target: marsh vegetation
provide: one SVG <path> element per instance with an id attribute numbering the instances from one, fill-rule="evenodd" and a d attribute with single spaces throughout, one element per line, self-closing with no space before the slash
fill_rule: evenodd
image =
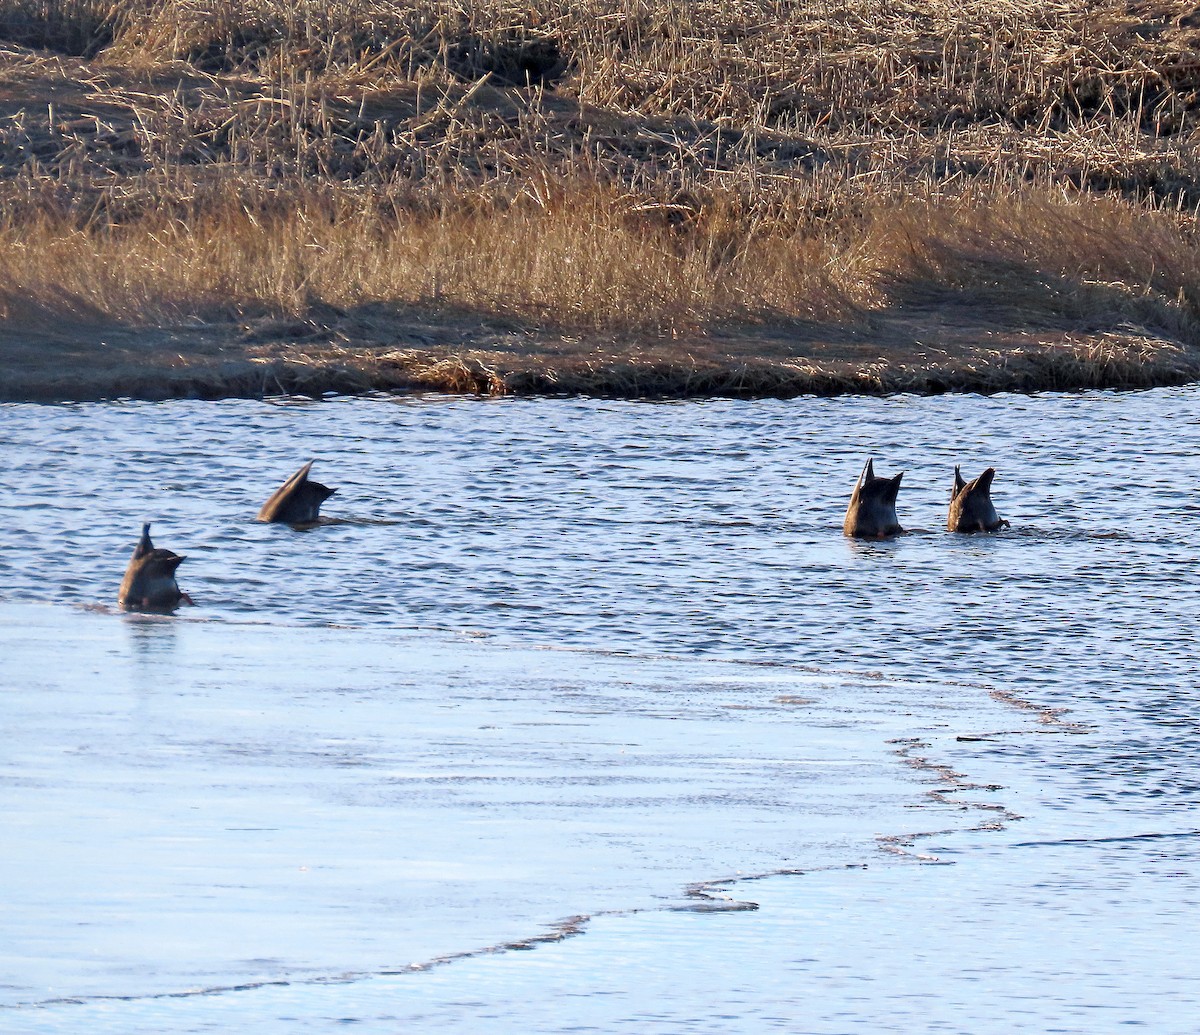
<path id="1" fill-rule="evenodd" d="M 1200 14 L 1172 2 L 1074 4 L 1028 0 L 668 3 L 663 0 L 545 3 L 360 0 L 131 0 L 0 0 L 0 345 L 9 351 L 2 395 L 217 394 L 426 385 L 454 390 L 698 394 L 1085 387 L 1180 382 L 1200 374 L 1197 117 L 1200 106 Z"/>

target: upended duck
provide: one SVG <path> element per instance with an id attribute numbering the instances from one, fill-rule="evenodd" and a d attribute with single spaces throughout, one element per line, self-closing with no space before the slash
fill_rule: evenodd
<path id="1" fill-rule="evenodd" d="M 891 478 L 877 477 L 874 472 L 872 459 L 868 459 L 853 491 L 844 521 L 843 530 L 845 536 L 854 538 L 877 539 L 888 538 L 905 532 L 898 522 L 895 506 L 902 479 L 903 472 Z"/>
<path id="2" fill-rule="evenodd" d="M 180 590 L 176 578 L 176 569 L 186 558 L 167 549 L 154 547 L 150 537 L 150 523 L 145 523 L 119 589 L 118 602 L 123 609 L 134 611 L 171 612 L 178 608 L 181 602 L 194 603 L 188 594 Z"/>
<path id="3" fill-rule="evenodd" d="M 947 531 L 963 533 L 990 532 L 1009 527 L 1009 522 L 999 517 L 990 496 L 990 488 L 996 471 L 990 467 L 970 482 L 966 482 L 961 475 L 959 466 L 956 465 L 947 521 Z"/>
<path id="4" fill-rule="evenodd" d="M 317 523 L 321 504 L 337 490 L 308 479 L 314 461 L 310 460 L 297 471 L 267 500 L 258 513 L 257 520 L 263 522 L 276 522 L 296 525 Z"/>

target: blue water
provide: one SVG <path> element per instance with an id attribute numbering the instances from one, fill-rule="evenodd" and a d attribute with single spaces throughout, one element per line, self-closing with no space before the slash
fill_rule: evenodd
<path id="1" fill-rule="evenodd" d="M 13 685 L 0 791 L 28 838 L 0 853 L 21 874 L 45 860 L 55 896 L 69 888 L 72 853 L 103 845 L 105 824 L 138 840 L 135 743 L 152 752 L 158 783 L 146 794 L 167 827 L 187 820 L 169 807 L 172 786 L 188 771 L 259 823 L 256 794 L 323 803 L 294 835 L 342 837 L 354 888 L 345 928 L 307 973 L 292 957 L 257 969 L 201 937 L 159 952 L 149 904 L 138 899 L 128 922 L 148 940 L 124 957 L 131 982 L 80 956 L 113 941 L 54 935 L 66 916 L 30 876 L 5 938 L 40 956 L 71 1004 L 33 986 L 14 948 L 4 1024 L 31 1031 L 342 1030 L 636 1031 L 1013 1031 L 1193 1030 L 1199 755 L 1196 547 L 1200 541 L 1200 392 L 1186 388 L 1127 394 L 651 403 L 427 398 L 0 407 L 0 587 Z M 523 838 L 498 842 L 480 880 L 497 894 L 405 900 L 441 938 L 403 962 L 453 961 L 396 976 L 383 916 L 360 895 L 367 838 L 344 795 L 439 752 L 496 794 L 425 802 L 440 836 L 433 874 L 475 837 L 459 825 L 472 808 L 530 821 Z M 107 613 L 142 520 L 153 520 L 155 542 L 187 555 L 179 581 L 198 603 L 174 621 L 143 623 Z M 867 455 L 881 475 L 906 470 L 897 513 L 911 534 L 891 543 L 850 543 L 839 532 L 848 493 Z M 336 487 L 322 526 L 304 533 L 252 521 L 259 504 L 300 463 L 315 456 L 314 477 Z M 1012 530 L 982 538 L 943 532 L 954 464 L 969 477 L 995 465 L 994 501 Z M 597 781 L 626 723 L 632 740 L 665 752 L 602 809 L 590 793 L 553 804 L 577 765 Z M 791 869 L 807 872 L 721 886 L 733 899 L 758 901 L 757 912 L 678 913 L 688 882 Z M 558 734 L 594 745 L 572 754 L 521 738 L 547 699 L 570 720 Z M 592 916 L 576 936 L 528 951 L 478 952 L 575 914 Z M 340 767 L 312 747 L 333 686 L 352 749 Z M 111 935 L 95 895 L 124 883 L 132 857 L 103 849 L 105 880 L 71 907 Z M 170 998 L 189 952 L 208 961 L 198 987 L 220 989 L 272 973 L 282 985 Z M 243 785 L 234 758 L 294 774 L 302 756 L 321 759 L 309 784 Z M 498 862 L 552 860 L 518 910 Z M 133 693 L 160 706 L 131 742 L 112 724 Z M 186 898 L 167 849 L 147 877 L 172 909 Z M 233 716 L 270 697 L 270 722 L 242 740 Z M 304 892 L 285 883 L 260 923 L 281 925 Z M 392 686 L 408 687 L 411 728 L 433 754 L 411 754 Z M 179 736 L 183 715 L 207 736 L 228 720 L 219 754 Z M 449 725 L 438 705 L 475 677 L 481 687 Z M 414 872 L 402 840 L 379 850 L 375 865 Z M 91 679 L 106 687 L 84 719 L 64 723 Z M 98 761 L 78 762 L 87 730 L 112 728 Z M 87 829 L 73 846 L 44 816 L 56 808 Z M 313 913 L 337 929 L 333 886 Z M 258 847 L 203 880 L 251 866 Z M 294 945 L 320 939 L 318 928 L 296 924 Z M 228 851 L 227 837 L 209 833 L 208 851 Z M 706 782 L 694 801 L 680 792 L 689 780 Z M 108 810 L 92 826 L 80 801 Z M 275 887 L 266 862 L 252 887 Z M 552 677 L 534 678 L 551 647 Z M 567 848 L 550 834 L 567 817 Z M 489 722 L 504 736 L 476 739 Z"/>

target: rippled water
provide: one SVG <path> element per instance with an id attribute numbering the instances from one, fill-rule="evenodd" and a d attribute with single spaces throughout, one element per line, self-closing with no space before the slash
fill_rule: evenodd
<path id="1" fill-rule="evenodd" d="M 933 668 L 1003 679 L 1021 662 L 1023 680 L 1061 682 L 1067 660 L 1096 676 L 1097 647 L 1120 621 L 1136 628 L 1143 663 L 1186 667 L 1174 646 L 1186 605 L 1200 504 L 1196 497 L 1197 395 L 1191 389 L 1129 395 L 647 404 L 564 401 L 351 400 L 276 405 L 236 402 L 5 408 L 3 418 L 5 531 L 0 545 L 7 598 L 108 602 L 142 519 L 154 519 L 156 539 L 189 555 L 185 583 L 210 615 L 478 628 L 515 639 L 855 664 L 867 659 L 921 675 Z M 931 530 L 892 543 L 857 546 L 837 535 L 848 492 L 866 454 L 876 456 L 881 472 L 908 471 L 898 510 L 907 528 Z M 339 488 L 324 510 L 336 523 L 304 535 L 250 521 L 265 496 L 310 455 L 319 458 L 314 475 Z M 941 532 L 954 463 L 970 474 L 991 463 L 1000 469 L 993 495 L 1013 534 L 991 538 L 949 538 Z M 928 655 L 929 643 L 962 651 L 952 666 Z M 46 551 L 68 550 L 71 566 L 55 565 Z M 1104 622 L 1087 620 L 1102 595 Z"/>
<path id="2" fill-rule="evenodd" d="M 226 1030 L 232 1013 L 267 1031 L 325 1030 L 348 1017 L 381 1030 L 484 1026 L 489 1030 L 1042 1030 L 1099 1031 L 1124 1023 L 1189 1032 L 1195 1012 L 1185 964 L 1198 947 L 1185 924 L 1200 897 L 1197 863 L 1200 685 L 1197 647 L 1200 393 L 1192 387 L 1150 393 L 646 404 L 569 400 L 334 399 L 323 402 L 114 404 L 0 408 L 0 594 L 17 682 L 60 642 L 87 662 L 54 661 L 41 697 L 74 707 L 87 680 L 214 677 L 179 698 L 196 728 L 269 694 L 272 722 L 202 763 L 177 729 L 138 727 L 163 794 L 177 776 L 163 742 L 224 795 L 233 757 L 322 722 L 327 684 L 374 705 L 341 731 L 345 743 L 375 752 L 366 780 L 442 756 L 504 782 L 503 809 L 534 809 L 532 831 L 571 815 L 576 853 L 554 858 L 570 875 L 512 910 L 496 866 L 523 846 L 498 842 L 487 871 L 498 897 L 415 905 L 436 937 L 401 962 L 475 950 L 579 912 L 605 913 L 583 936 L 528 952 L 483 956 L 396 978 L 361 945 L 379 936 L 362 901 L 314 972 L 358 971 L 350 985 L 291 984 L 194 1000 L 146 999 L 109 973 L 40 993 L 17 962 L 6 1002 L 29 1030 Z M 602 815 L 589 795 L 557 808 L 542 782 L 609 767 L 599 746 L 566 756 L 506 735 L 510 757 L 477 738 L 478 721 L 448 728 L 438 705 L 472 671 L 481 683 L 473 704 L 510 733 L 535 721 L 539 701 L 551 700 L 596 745 L 630 738 L 666 750 Z M 55 751 L 113 723 L 113 700 L 73 726 L 10 694 L 9 728 L 36 730 L 38 763 L 10 747 L 0 786 L 10 808 L 63 807 Z M 179 580 L 198 603 L 173 622 L 139 622 L 105 614 L 143 520 L 153 520 L 155 542 L 187 555 Z M 839 533 L 848 492 L 868 454 L 880 474 L 907 471 L 897 510 L 910 534 L 891 543 L 849 543 Z M 690 882 L 789 867 L 813 873 L 726 887 L 733 897 L 761 900 L 756 914 L 627 913 Z M 338 488 L 313 531 L 255 524 L 256 508 L 286 475 L 313 456 L 316 478 Z M 954 463 L 969 477 L 996 465 L 993 499 L 1012 530 L 985 538 L 942 532 Z M 988 788 L 967 794 L 1025 817 L 980 831 L 981 812 L 923 797 L 946 773 L 906 766 L 888 739 L 923 736 L 927 755 Z M 388 693 L 401 657 L 413 687 L 413 730 L 442 732 L 436 752 L 408 755 L 389 734 Z M 47 824 L 29 818 L 26 847 L 6 853 L 11 870 L 68 853 Z M 908 847 L 957 866 L 892 865 L 871 835 L 937 831 Z M 29 901 L 9 930 L 25 946 L 52 901 L 27 877 Z M 334 828 L 365 852 L 356 824 L 336 808 L 295 835 Z M 215 953 L 203 982 L 233 986 L 241 970 Z M 181 990 L 174 964 L 165 961 L 141 991 Z M 114 789 L 104 821 L 138 838 Z M 72 957 L 48 931 L 46 955 L 69 979 Z M 625 808 L 633 820 L 617 855 L 612 827 Z M 626 882 L 583 872 L 619 859 Z M 812 781 L 806 786 L 788 745 L 802 743 Z M 801 811 L 811 835 L 797 843 L 786 825 Z M 114 726 L 105 750 L 121 766 L 122 734 Z M 83 1004 L 50 1008 L 55 994 L 85 996 Z M 269 789 L 288 800 L 302 791 L 279 779 Z M 114 851 L 105 872 L 118 875 L 130 861 Z M 689 805 L 678 780 L 706 786 Z M 104 989 L 135 998 L 97 1007 Z M 569 1020 L 555 1003 L 587 1003 Z M 868 861 L 872 876 L 836 867 Z M 737 995 L 712 989 L 724 973 Z M 100 820 L 82 845 L 103 842 Z"/>

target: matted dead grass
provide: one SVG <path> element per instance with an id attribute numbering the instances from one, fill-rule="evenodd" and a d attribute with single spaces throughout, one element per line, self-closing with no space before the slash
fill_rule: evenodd
<path id="1" fill-rule="evenodd" d="M 1196 376 L 1200 279 L 1196 232 L 1200 17 L 1186 4 L 977 0 L 963 4 L 745 0 L 677 5 L 658 0 L 546 4 L 299 0 L 197 1 L 0 0 L 0 394 L 8 398 L 353 390 L 413 386 L 468 392 L 583 391 L 607 394 L 795 394 L 799 392 L 997 390 L 1178 383 Z"/>

